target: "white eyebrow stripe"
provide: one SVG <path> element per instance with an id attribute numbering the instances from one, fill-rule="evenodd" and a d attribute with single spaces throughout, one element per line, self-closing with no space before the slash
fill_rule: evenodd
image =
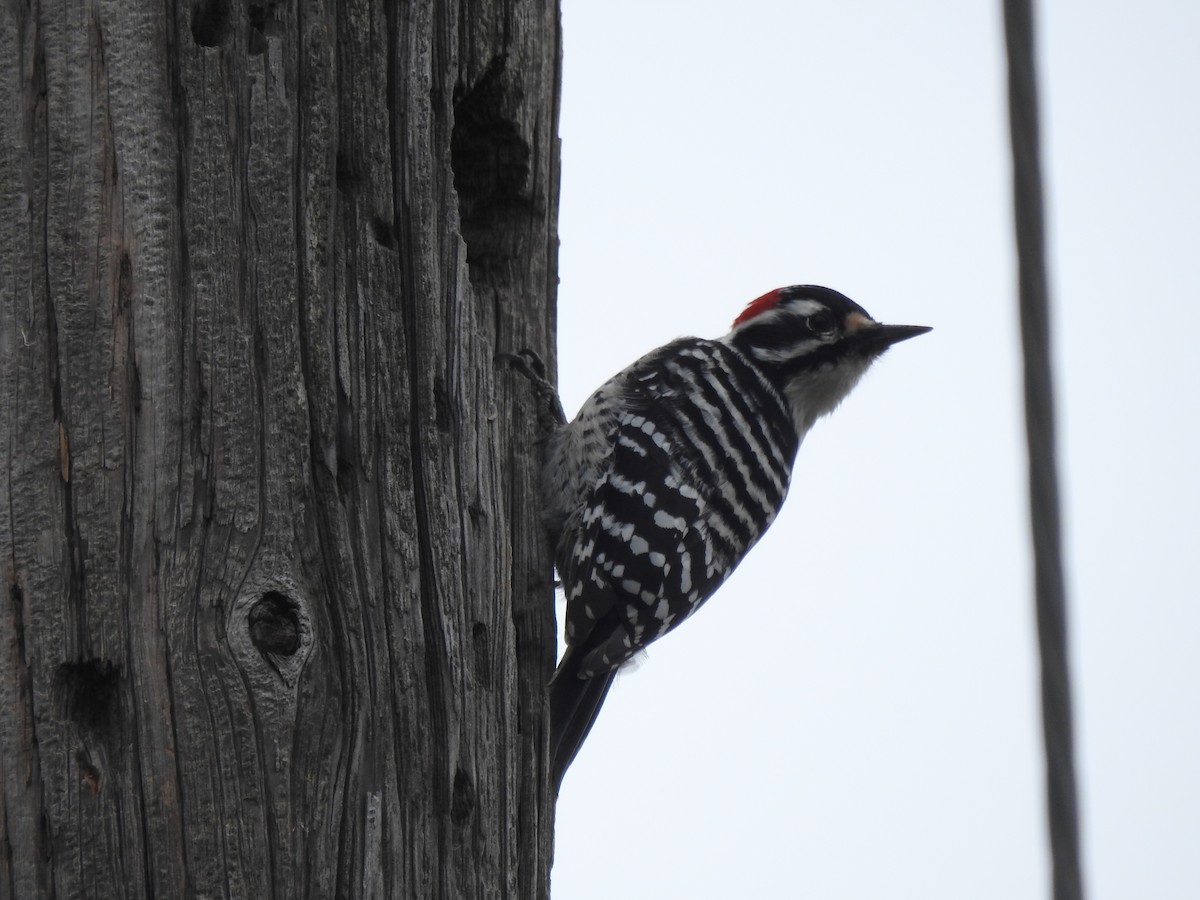
<path id="1" fill-rule="evenodd" d="M 826 305 L 818 301 L 807 299 L 797 299 L 793 300 L 782 300 L 774 309 L 800 314 L 806 316 L 819 312 L 828 310 Z"/>
<path id="2" fill-rule="evenodd" d="M 749 327 L 768 325 L 775 320 L 786 317 L 790 318 L 796 316 L 805 317 L 823 311 L 829 311 L 825 304 L 815 300 L 800 298 L 798 299 L 783 299 L 775 306 L 768 309 L 749 319 L 738 324 L 731 330 L 730 335 Z"/>

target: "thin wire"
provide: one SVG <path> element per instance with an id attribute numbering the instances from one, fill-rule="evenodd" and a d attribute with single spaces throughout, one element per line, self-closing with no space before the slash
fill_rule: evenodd
<path id="1" fill-rule="evenodd" d="M 1074 762 L 1071 704 L 1067 651 L 1065 592 L 1062 561 L 1049 326 L 1049 315 L 1034 48 L 1032 0 L 1004 0 L 1009 76 L 1010 125 L 1013 157 L 1015 222 L 1019 269 L 1019 299 L 1023 353 L 1031 515 L 1035 570 L 1036 604 L 1041 660 L 1041 689 L 1047 772 L 1047 798 L 1055 900 L 1083 900 Z"/>

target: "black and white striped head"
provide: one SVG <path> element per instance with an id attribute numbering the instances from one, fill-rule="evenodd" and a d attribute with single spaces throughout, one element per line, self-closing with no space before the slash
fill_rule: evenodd
<path id="1" fill-rule="evenodd" d="M 836 291 L 821 286 L 799 285 L 776 289 L 751 302 L 734 323 L 732 331 L 721 340 L 750 359 L 765 373 L 790 403 L 798 434 L 803 436 L 817 418 L 832 411 L 850 391 L 873 361 L 893 344 L 932 330 L 924 326 L 884 325 L 875 321 L 862 307 Z"/>

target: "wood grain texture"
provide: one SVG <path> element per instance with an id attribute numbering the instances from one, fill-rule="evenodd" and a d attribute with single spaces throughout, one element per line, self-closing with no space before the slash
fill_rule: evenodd
<path id="1" fill-rule="evenodd" d="M 0 305 L 0 562 L 6 597 L 0 611 L 0 897 L 546 897 L 552 841 L 544 689 L 555 656 L 550 566 L 536 511 L 537 415 L 529 386 L 494 366 L 495 353 L 530 347 L 552 362 L 557 254 L 559 27 L 556 0 L 195 2 L 14 0 L 0 14 Z"/>

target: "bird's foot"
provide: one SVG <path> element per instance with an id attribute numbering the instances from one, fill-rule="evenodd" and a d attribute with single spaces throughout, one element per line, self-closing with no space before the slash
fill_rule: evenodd
<path id="1" fill-rule="evenodd" d="M 565 424 L 566 420 L 556 388 L 546 377 L 546 367 L 544 362 L 536 352 L 526 347 L 515 353 L 498 353 L 495 358 L 497 364 L 504 364 L 529 380 L 533 387 L 539 405 L 539 423 L 547 433 Z"/>

